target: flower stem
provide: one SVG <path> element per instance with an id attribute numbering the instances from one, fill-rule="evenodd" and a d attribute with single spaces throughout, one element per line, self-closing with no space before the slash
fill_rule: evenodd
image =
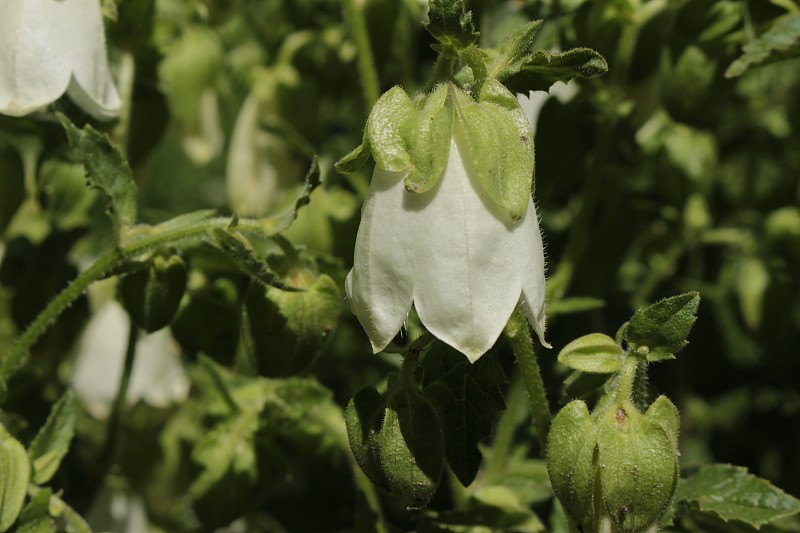
<path id="1" fill-rule="evenodd" d="M 519 311 L 515 311 L 510 319 L 505 331 L 511 343 L 524 384 L 528 394 L 532 417 L 533 417 L 541 450 L 543 454 L 551 421 L 551 416 L 541 373 L 533 346 L 532 338 L 527 320 Z"/>
<path id="2" fill-rule="evenodd" d="M 517 427 L 521 412 L 524 408 L 524 389 L 521 377 L 517 374 L 513 379 L 508 391 L 506 400 L 507 408 L 502 414 L 496 428 L 491 449 L 491 458 L 486 470 L 486 478 L 490 483 L 504 472 L 513 441 L 513 437 Z"/>
<path id="3" fill-rule="evenodd" d="M 120 430 L 123 420 L 126 403 L 127 394 L 130 384 L 138 339 L 138 328 L 135 323 L 131 320 L 125 356 L 117 392 L 110 416 L 107 431 L 106 440 L 103 451 L 101 453 L 100 464 L 105 465 L 106 472 L 113 460 L 120 437 Z"/>
<path id="4" fill-rule="evenodd" d="M 361 81 L 365 107 L 368 113 L 380 95 L 380 87 L 377 72 L 366 26 L 363 10 L 360 5 L 357 5 L 356 0 L 344 0 L 344 16 L 350 26 L 357 51 L 358 57 L 357 63 Z"/>
<path id="5" fill-rule="evenodd" d="M 444 45 L 439 54 L 432 71 L 425 86 L 425 92 L 430 93 L 434 88 L 437 83 L 451 79 L 457 55 L 452 46 Z"/>

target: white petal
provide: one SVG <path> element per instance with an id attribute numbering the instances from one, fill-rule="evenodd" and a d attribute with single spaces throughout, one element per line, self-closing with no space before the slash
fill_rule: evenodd
<path id="1" fill-rule="evenodd" d="M 544 91 L 530 91 L 527 96 L 521 93 L 517 93 L 517 99 L 531 126 L 534 135 L 536 134 L 538 118 L 542 108 L 549 97 L 548 93 Z"/>
<path id="2" fill-rule="evenodd" d="M 346 289 L 351 302 L 351 307 L 369 336 L 373 349 L 376 353 L 384 349 L 400 329 L 411 307 L 413 280 L 418 273 L 414 271 L 413 259 L 415 234 L 415 212 L 407 209 L 403 201 L 407 194 L 403 185 L 403 175 L 376 167 L 367 198 L 362 209 L 361 221 L 356 239 L 354 267 L 347 276 Z"/>
<path id="3" fill-rule="evenodd" d="M 75 55 L 72 59 L 72 77 L 67 91 L 70 97 L 86 112 L 99 119 L 108 119 L 117 116 L 121 108 L 121 102 L 113 81 L 107 58 L 105 35 L 100 3 L 96 0 L 60 0 L 61 3 L 70 4 L 71 30 L 70 38 L 74 40 Z"/>
<path id="4" fill-rule="evenodd" d="M 73 371 L 72 385 L 76 393 L 91 414 L 97 418 L 106 418 L 116 396 L 122 371 L 130 323 L 128 316 L 118 302 L 111 300 L 92 317 L 79 342 L 78 354 Z M 137 345 L 131 380 L 126 397 L 127 404 L 133 404 L 142 399 L 152 406 L 163 407 L 172 402 L 185 398 L 189 387 L 188 378 L 180 361 L 178 351 L 166 329 L 141 338 Z"/>
<path id="5" fill-rule="evenodd" d="M 528 262 L 526 255 L 529 247 L 524 241 L 528 235 L 529 215 L 519 222 L 513 222 L 508 213 L 492 200 L 479 183 L 474 172 L 465 168 L 459 149 L 459 143 L 453 141 L 447 166 L 438 186 L 424 195 L 406 193 L 405 204 L 419 214 L 415 255 L 417 273 L 414 295 L 415 306 L 423 323 L 436 336 L 460 351 L 473 361 L 487 351 L 496 341 L 520 299 L 522 280 L 522 266 Z"/>
<path id="6" fill-rule="evenodd" d="M 15 116 L 21 116 L 54 102 L 66 91 L 71 77 L 72 63 L 76 50 L 76 44 L 73 37 L 72 5 L 76 0 L 3 0 L 0 4 L 0 113 Z"/>
<path id="7" fill-rule="evenodd" d="M 531 201 L 528 208 L 525 221 L 526 229 L 526 235 L 520 244 L 520 256 L 528 258 L 528 263 L 523 267 L 522 286 L 522 296 L 521 300 L 522 308 L 543 346 L 550 348 L 550 344 L 545 339 L 546 311 L 546 288 L 543 243 L 538 223 L 538 219 L 533 201 Z"/>

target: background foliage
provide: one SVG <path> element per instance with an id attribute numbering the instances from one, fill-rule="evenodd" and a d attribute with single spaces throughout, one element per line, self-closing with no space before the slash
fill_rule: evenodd
<path id="1" fill-rule="evenodd" d="M 178 402 L 139 401 L 97 417 L 86 400 L 66 395 L 88 322 L 116 292 L 106 281 L 68 307 L 10 382 L 0 421 L 29 451 L 39 492 L 31 493 L 20 520 L 32 528 L 55 516 L 66 529 L 84 527 L 80 514 L 102 529 L 122 530 L 132 524 L 98 516 L 107 498 L 123 498 L 131 509 L 145 509 L 152 531 L 199 531 L 236 524 L 230 531 L 418 530 L 423 531 L 566 531 L 563 515 L 555 503 L 507 342 L 470 368 L 461 355 L 437 345 L 424 361 L 424 383 L 449 413 L 446 432 L 469 432 L 470 447 L 444 450 L 452 468 L 426 510 L 407 510 L 408 503 L 374 492 L 350 460 L 343 408 L 362 385 L 383 387 L 400 365 L 399 355 L 371 355 L 368 340 L 344 301 L 343 280 L 349 266 L 369 169 L 345 176 L 335 172 L 332 163 L 359 145 L 371 98 L 359 85 L 359 54 L 346 9 L 363 12 L 381 91 L 400 83 L 410 95 L 421 89 L 434 61 L 433 38 L 419 24 L 424 8 L 417 0 L 365 0 L 356 6 L 332 0 L 128 0 L 107 3 L 111 63 L 129 76 L 130 113 L 102 128 L 126 157 L 138 189 L 138 207 L 116 211 L 116 224 L 157 223 L 198 209 L 214 209 L 223 215 L 277 215 L 294 204 L 315 154 L 322 182 L 292 225 L 275 238 L 233 242 L 220 233 L 213 247 L 198 243 L 183 254 L 186 290 L 169 328 L 190 382 L 188 397 Z M 468 1 L 484 46 L 492 46 L 527 20 L 545 19 L 533 47 L 551 51 L 590 46 L 609 60 L 607 76 L 574 82 L 575 96 L 546 99 L 536 129 L 536 194 L 548 256 L 552 352 L 539 352 L 551 405 L 559 407 L 598 385 L 556 363 L 555 353 L 575 338 L 595 331 L 612 335 L 639 307 L 678 292 L 699 291 L 703 300 L 688 345 L 676 360 L 653 367 L 649 395 L 668 394 L 681 411 L 680 471 L 689 476 L 708 463 L 736 463 L 796 496 L 800 494 L 800 62 L 800 5 L 790 0 L 754 1 L 712 0 Z M 113 241 L 101 194 L 84 186 L 84 170 L 53 113 L 27 119 L 0 119 L 0 354 L 9 353 L 14 340 L 54 296 Z M 704 510 L 703 494 L 719 475 L 748 476 L 739 469 L 722 474 L 708 467 L 679 489 L 673 531 L 749 531 L 760 520 L 724 522 L 739 515 L 729 509 Z M 225 183 L 235 175 L 254 176 L 249 195 L 237 199 Z M 53 409 L 75 429 L 39 431 Z M 87 118 L 63 98 L 55 107 L 79 125 Z M 761 530 L 799 531 L 798 521 L 788 517 Z M 457 482 L 478 476 L 466 490 Z M 52 511 L 56 499 L 70 511 Z"/>

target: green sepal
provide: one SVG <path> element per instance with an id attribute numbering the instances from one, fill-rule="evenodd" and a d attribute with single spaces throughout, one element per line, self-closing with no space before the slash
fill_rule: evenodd
<path id="1" fill-rule="evenodd" d="M 443 173 L 447 163 L 452 135 L 453 113 L 447 85 L 440 85 L 426 98 L 420 99 L 418 111 L 408 116 L 402 130 L 402 136 L 408 149 L 412 163 L 411 168 L 404 181 L 405 188 L 411 192 L 421 193 L 429 190 L 436 184 Z"/>
<path id="2" fill-rule="evenodd" d="M 121 153 L 109 140 L 106 136 L 88 125 L 81 129 L 77 128 L 64 114 L 56 114 L 65 130 L 71 146 L 75 149 L 86 169 L 88 186 L 99 190 L 108 200 L 108 210 L 114 224 L 116 238 L 120 239 L 121 233 L 135 224 L 137 217 L 137 192 L 131 168 Z"/>
<path id="3" fill-rule="evenodd" d="M 598 464 L 602 466 L 598 469 L 599 490 L 604 513 L 624 532 L 639 532 L 656 523 L 669 506 L 676 487 L 678 477 L 677 452 L 674 442 L 662 425 L 640 414 L 630 402 L 622 402 L 607 410 L 598 422 L 599 429 L 597 439 L 599 453 Z"/>
<path id="4" fill-rule="evenodd" d="M 429 33 L 437 40 L 445 46 L 450 46 L 456 49 L 464 48 L 476 42 L 479 32 L 476 33 L 471 11 L 465 11 L 464 0 L 429 0 L 428 22 L 424 24 Z"/>
<path id="5" fill-rule="evenodd" d="M 652 421 L 656 422 L 661 426 L 672 441 L 673 445 L 677 450 L 680 425 L 680 416 L 677 408 L 669 398 L 661 394 L 650 406 L 646 411 L 645 416 Z"/>
<path id="6" fill-rule="evenodd" d="M 367 140 L 366 134 L 361 144 L 335 163 L 335 168 L 338 172 L 343 174 L 354 173 L 363 167 L 369 159 L 371 153 L 368 138 Z"/>
<path id="7" fill-rule="evenodd" d="M 619 370 L 624 352 L 614 339 L 601 333 L 594 333 L 579 338 L 566 345 L 558 355 L 558 362 L 572 369 L 590 373 L 613 373 Z"/>
<path id="8" fill-rule="evenodd" d="M 491 74 L 514 92 L 526 93 L 537 90 L 546 91 L 556 82 L 567 82 L 578 77 L 590 79 L 603 75 L 608 71 L 608 66 L 606 61 L 600 53 L 588 48 L 574 48 L 564 52 L 552 53 L 542 50 L 538 50 L 530 53 L 521 58 L 508 62 L 500 58 L 492 65 Z"/>
<path id="9" fill-rule="evenodd" d="M 404 172 L 409 171 L 412 165 L 410 154 L 403 135 L 403 131 L 409 119 L 413 117 L 416 113 L 414 105 L 404 90 L 399 86 L 395 86 L 381 96 L 374 106 L 368 118 L 366 128 L 366 135 L 373 158 L 379 167 L 392 172 Z"/>
<path id="10" fill-rule="evenodd" d="M 31 468 L 28 455 L 21 443 L 6 433 L 0 443 L 0 532 L 8 531 L 12 527 L 21 511 L 26 495 L 31 472 Z M 5 429 L 1 429 L 2 433 L 5 433 Z"/>
<path id="11" fill-rule="evenodd" d="M 497 81 L 490 78 L 483 86 L 477 102 L 464 91 L 455 87 L 451 90 L 459 126 L 456 130 L 456 137 L 461 136 L 463 141 L 459 143 L 467 152 L 464 156 L 466 166 L 474 171 L 483 187 L 492 199 L 509 213 L 513 220 L 520 220 L 526 212 L 532 192 L 534 179 L 534 153 L 532 128 L 513 94 Z"/>
<path id="12" fill-rule="evenodd" d="M 41 485 L 48 482 L 57 471 L 63 458 L 67 453 L 75 431 L 75 425 L 77 414 L 77 408 L 74 394 L 69 389 L 53 406 L 47 419 L 29 446 L 28 453 L 33 469 L 32 482 Z"/>
<path id="13" fill-rule="evenodd" d="M 149 333 L 159 330 L 169 324 L 176 314 L 187 285 L 187 273 L 185 265 L 180 256 L 174 255 L 166 258 L 158 256 L 147 266 L 122 278 L 119 287 L 119 294 L 123 305 L 137 325 Z"/>
<path id="14" fill-rule="evenodd" d="M 359 389 L 347 405 L 344 415 L 350 447 L 356 462 L 363 472 L 372 482 L 385 490 L 389 492 L 389 484 L 380 462 L 377 439 L 383 420 L 385 409 L 385 400 L 375 387 L 367 385 Z"/>
<path id="15" fill-rule="evenodd" d="M 687 344 L 686 338 L 696 318 L 696 313 L 700 299 L 699 293 L 691 292 L 663 299 L 648 307 L 640 309 L 633 315 L 625 331 L 625 337 L 628 343 L 630 353 L 649 362 L 660 361 L 666 359 L 673 359 L 676 353 Z"/>
<path id="16" fill-rule="evenodd" d="M 574 400 L 561 409 L 554 419 L 548 435 L 546 451 L 547 467 L 554 493 L 570 517 L 579 524 L 591 519 L 593 515 L 594 482 L 597 458 L 595 453 L 596 445 L 596 428 L 586 405 L 583 401 Z"/>
<path id="17" fill-rule="evenodd" d="M 489 58 L 488 52 L 474 45 L 465 48 L 459 52 L 459 56 L 462 62 L 467 65 L 472 72 L 472 76 L 471 87 L 461 87 L 469 90 L 473 94 L 480 94 L 481 91 L 488 77 L 488 68 L 487 63 Z"/>
<path id="18" fill-rule="evenodd" d="M 437 415 L 431 403 L 418 390 L 408 387 L 402 387 L 392 392 L 387 401 L 385 414 L 378 438 L 378 456 L 391 493 L 411 499 L 415 507 L 425 507 L 437 490 L 441 477 L 444 461 L 444 450 L 441 426 Z"/>

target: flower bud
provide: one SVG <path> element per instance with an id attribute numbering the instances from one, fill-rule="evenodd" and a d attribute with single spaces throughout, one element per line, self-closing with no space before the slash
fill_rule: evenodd
<path id="1" fill-rule="evenodd" d="M 618 399 L 603 406 L 590 415 L 584 402 L 575 400 L 562 409 L 553 422 L 547 445 L 547 466 L 554 492 L 573 521 L 587 529 L 595 529 L 601 521 L 608 520 L 621 531 L 633 533 L 644 531 L 657 522 L 668 506 L 674 493 L 678 477 L 677 448 L 678 416 L 677 408 L 663 395 L 657 399 L 644 414 L 640 413 L 628 398 Z"/>

